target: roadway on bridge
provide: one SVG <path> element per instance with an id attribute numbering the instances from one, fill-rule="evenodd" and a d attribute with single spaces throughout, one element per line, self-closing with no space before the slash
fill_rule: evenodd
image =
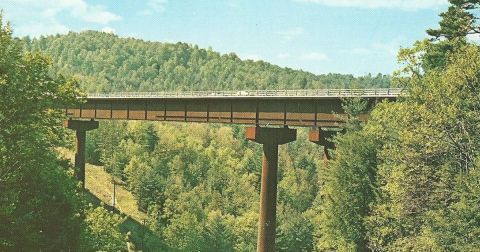
<path id="1" fill-rule="evenodd" d="M 385 99 L 394 100 L 398 97 L 405 94 L 402 89 L 320 89 L 318 90 L 254 90 L 232 91 L 199 91 L 120 93 L 100 94 L 91 94 L 87 96 L 85 103 L 75 107 L 66 109 L 67 117 L 75 119 L 103 119 L 165 121 L 242 124 L 251 125 L 270 125 L 308 127 L 339 127 L 344 121 L 342 116 L 345 112 L 342 107 L 342 100 L 354 97 L 361 97 L 367 100 L 370 108 L 376 103 Z M 362 115 L 361 119 L 366 119 L 367 115 Z"/>

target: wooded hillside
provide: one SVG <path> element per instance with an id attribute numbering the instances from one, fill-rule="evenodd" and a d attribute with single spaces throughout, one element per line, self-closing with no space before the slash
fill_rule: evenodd
<path id="1" fill-rule="evenodd" d="M 174 44 L 155 42 L 151 42 L 130 38 L 121 38 L 112 34 L 94 31 L 87 31 L 79 33 L 72 32 L 67 35 L 60 35 L 25 41 L 31 51 L 43 51 L 52 57 L 55 71 L 67 76 L 73 76 L 80 80 L 88 92 L 137 91 L 190 90 L 234 90 L 257 89 L 293 89 L 371 87 L 387 87 L 391 84 L 388 76 L 379 74 L 374 76 L 370 75 L 357 78 L 351 75 L 332 74 L 316 75 L 303 71 L 279 67 L 263 61 L 242 60 L 233 53 L 222 55 L 209 49 L 202 49 L 197 46 L 181 43 Z"/>

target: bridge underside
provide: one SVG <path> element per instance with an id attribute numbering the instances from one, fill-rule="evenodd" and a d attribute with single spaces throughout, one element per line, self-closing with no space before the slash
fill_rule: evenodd
<path id="1" fill-rule="evenodd" d="M 341 98 L 308 98 L 284 98 L 258 99 L 246 98 L 242 99 L 234 98 L 209 98 L 198 98 L 194 99 L 184 98 L 150 98 L 146 99 L 138 98 L 88 98 L 87 102 L 75 108 L 66 109 L 67 116 L 71 118 L 96 119 L 103 119 L 164 121 L 242 124 L 253 125 L 275 125 L 309 127 L 315 126 L 320 127 L 340 127 L 343 123 L 344 112 L 341 105 Z M 369 102 L 371 106 L 379 100 L 370 98 Z M 366 119 L 367 115 L 360 117 Z"/>

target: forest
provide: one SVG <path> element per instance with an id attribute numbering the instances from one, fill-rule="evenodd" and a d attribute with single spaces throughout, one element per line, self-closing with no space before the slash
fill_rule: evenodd
<path id="1" fill-rule="evenodd" d="M 359 88 L 370 87 L 387 87 L 391 84 L 389 76 L 380 74 L 357 77 L 339 74 L 315 75 L 304 71 L 279 67 L 262 61 L 242 60 L 233 53 L 222 55 L 209 49 L 201 49 L 197 46 L 184 43 L 173 44 L 156 42 L 149 42 L 131 38 L 120 38 L 116 35 L 97 31 L 86 31 L 79 33 L 72 32 L 66 35 L 50 36 L 32 40 L 28 38 L 21 39 L 26 49 L 32 52 L 43 52 L 51 57 L 53 64 L 52 68 L 55 72 L 66 76 L 70 76 L 81 82 L 84 91 L 89 93 L 142 91 L 219 90 L 296 89 L 340 88 L 355 87 Z"/>
<path id="2" fill-rule="evenodd" d="M 480 241 L 480 48 L 471 37 L 480 33 L 476 12 L 480 7 L 480 0 L 449 0 L 450 6 L 441 16 L 438 27 L 426 30 L 428 37 L 398 51 L 398 60 L 403 66 L 391 75 L 368 75 L 361 77 L 338 74 L 315 75 L 304 71 L 279 67 L 262 61 L 242 60 L 233 53 L 222 55 L 214 51 L 183 43 L 174 44 L 144 41 L 96 31 L 89 31 L 31 39 L 13 37 L 11 26 L 0 18 L 0 170 L 0 251 L 256 251 L 262 146 L 245 140 L 243 126 L 239 125 L 121 121 L 101 121 L 99 129 L 87 132 L 87 162 L 100 166 L 134 195 L 139 210 L 147 216 L 143 224 L 156 237 L 155 241 L 127 233 L 121 228 L 127 216 L 94 202 L 75 179 L 71 161 L 59 155 L 59 147 L 74 152 L 74 133 L 63 128 L 64 115 L 54 106 L 78 104 L 86 93 L 131 91 L 354 88 L 402 86 L 409 94 L 393 102 L 380 102 L 371 112 L 367 123 L 356 118 L 361 111 L 361 100 L 344 107 L 348 114 L 345 132 L 332 139 L 336 147 L 328 163 L 323 162 L 323 148 L 308 141 L 308 129 L 299 129 L 297 141 L 279 147 L 279 160 L 276 247 L 277 251 L 478 251 Z"/>

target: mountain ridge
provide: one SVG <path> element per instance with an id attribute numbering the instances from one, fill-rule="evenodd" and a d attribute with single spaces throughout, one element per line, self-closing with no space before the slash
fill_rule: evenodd
<path id="1" fill-rule="evenodd" d="M 204 49 L 194 45 L 181 42 L 173 43 L 154 42 L 135 38 L 123 38 L 114 34 L 95 31 L 84 31 L 79 33 L 71 32 L 65 35 L 54 35 L 31 40 L 27 38 L 23 39 L 26 50 L 34 52 L 41 51 L 46 53 L 53 59 L 54 71 L 66 76 L 72 76 L 79 80 L 86 92 L 145 91 L 204 90 L 281 89 L 340 88 L 388 87 L 390 83 L 390 76 L 381 74 L 356 77 L 352 75 L 338 74 L 324 74 L 318 75 L 305 71 L 282 67 L 264 61 L 242 60 L 235 53 L 221 54 L 210 49 Z"/>

